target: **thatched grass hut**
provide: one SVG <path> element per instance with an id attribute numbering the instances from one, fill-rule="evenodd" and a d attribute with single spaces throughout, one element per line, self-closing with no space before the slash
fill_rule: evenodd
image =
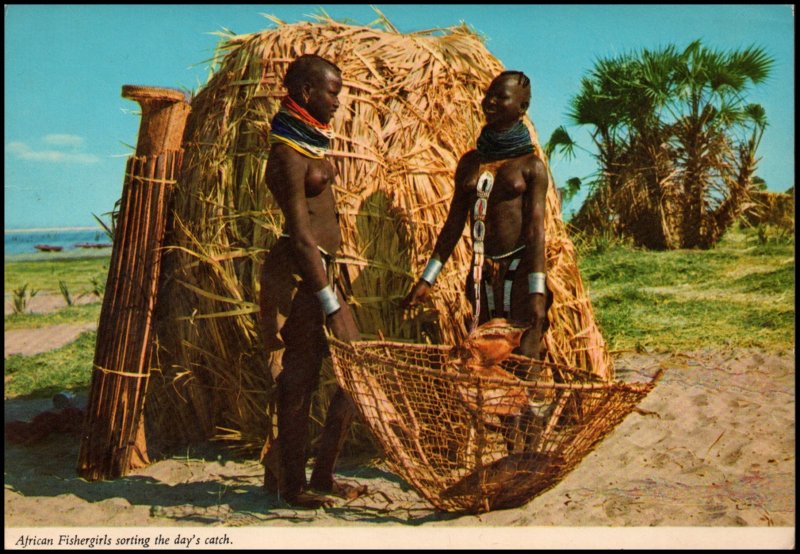
<path id="1" fill-rule="evenodd" d="M 157 317 L 159 368 L 151 379 L 146 414 L 149 438 L 181 445 L 212 437 L 235 440 L 238 447 L 257 449 L 273 430 L 272 380 L 259 335 L 257 308 L 260 266 L 264 255 L 281 231 L 281 216 L 266 187 L 264 176 L 269 150 L 265 135 L 284 91 L 281 82 L 288 64 L 302 53 L 315 53 L 330 59 L 343 70 L 342 104 L 332 124 L 336 134 L 332 155 L 340 176 L 335 192 L 341 217 L 345 260 L 353 281 L 358 323 L 366 339 L 381 334 L 388 339 L 451 344 L 462 338 L 470 311 L 462 290 L 470 259 L 469 240 L 462 240 L 436 284 L 431 308 L 403 314 L 398 305 L 425 264 L 447 213 L 457 159 L 473 146 L 483 123 L 479 103 L 489 82 L 503 67 L 477 35 L 464 26 L 402 35 L 385 20 L 382 29 L 323 20 L 283 25 L 255 34 L 225 37 L 219 48 L 218 67 L 206 85 L 194 96 L 184 139 L 185 156 L 182 177 L 174 193 L 174 225 L 167 239 Z M 547 342 L 550 359 L 612 378 L 612 365 L 577 268 L 575 250 L 565 230 L 555 185 L 550 184 L 546 227 L 548 278 L 555 296 Z M 538 152 L 544 158 L 532 124 L 528 121 Z"/>

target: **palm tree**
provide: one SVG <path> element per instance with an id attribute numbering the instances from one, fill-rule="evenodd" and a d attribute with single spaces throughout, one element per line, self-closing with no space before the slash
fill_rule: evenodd
<path id="1" fill-rule="evenodd" d="M 582 80 L 580 92 L 572 99 L 568 116 L 574 124 L 590 126 L 599 172 L 590 181 L 591 191 L 573 223 L 580 228 L 614 232 L 632 237 L 636 243 L 651 248 L 712 247 L 743 208 L 758 160 L 756 152 L 767 121 L 762 107 L 744 102 L 747 88 L 765 81 L 774 62 L 761 48 L 750 47 L 740 51 L 722 52 L 705 48 L 698 39 L 681 52 L 674 45 L 598 61 L 589 75 Z M 571 151 L 576 146 L 563 126 L 552 135 L 545 151 Z"/>
<path id="2" fill-rule="evenodd" d="M 736 216 L 747 194 L 751 178 L 757 164 L 756 151 L 767 122 L 762 106 L 745 103 L 744 94 L 750 86 L 762 83 L 767 77 L 774 62 L 761 48 L 750 47 L 740 51 L 724 52 L 703 47 L 699 40 L 690 44 L 683 53 L 676 79 L 676 95 L 671 105 L 675 119 L 675 135 L 679 145 L 680 182 L 683 199 L 681 206 L 681 246 L 706 248 L 713 246 Z"/>
<path id="3" fill-rule="evenodd" d="M 752 206 L 751 194 L 766 189 L 764 181 L 754 174 L 758 163 L 757 151 L 767 124 L 765 112 L 762 106 L 755 104 L 748 104 L 743 110 L 745 124 L 750 123 L 749 136 L 737 143 L 735 152 L 730 158 L 730 164 L 733 170 L 728 187 L 729 194 L 716 210 L 711 213 L 711 235 L 700 238 L 712 244 L 719 240 L 721 235 L 747 208 Z"/>
<path id="4" fill-rule="evenodd" d="M 642 59 L 629 55 L 598 61 L 590 75 L 582 80 L 580 93 L 573 98 L 568 116 L 575 124 L 592 126 L 591 136 L 600 171 L 589 180 L 590 191 L 585 203 L 572 222 L 578 227 L 635 236 L 642 243 L 651 247 L 663 247 L 666 233 L 663 225 L 651 225 L 652 221 L 661 222 L 661 184 L 670 171 L 664 145 L 669 145 L 669 129 L 661 116 L 666 95 L 664 91 L 669 89 L 669 62 L 675 55 L 672 49 L 661 52 L 644 51 Z M 562 126 L 554 132 L 547 144 L 548 155 L 557 149 L 562 152 L 573 151 L 576 145 Z"/>

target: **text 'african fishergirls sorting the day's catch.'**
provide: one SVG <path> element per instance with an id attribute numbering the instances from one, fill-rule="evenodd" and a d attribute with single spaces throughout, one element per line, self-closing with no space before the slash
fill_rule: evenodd
<path id="1" fill-rule="evenodd" d="M 100 231 L 6 230 L 6 517 L 26 532 L 6 544 L 47 546 L 48 531 L 29 533 L 30 527 L 86 524 L 86 512 L 104 528 L 199 524 L 198 538 L 241 548 L 238 532 L 254 526 L 481 527 L 523 526 L 538 539 L 550 527 L 786 526 L 794 524 L 794 415 L 793 286 L 793 193 L 772 193 L 762 179 L 763 145 L 775 129 L 747 93 L 776 71 L 772 54 L 758 46 L 725 50 L 700 39 L 608 56 L 580 43 L 583 53 L 601 57 L 578 79 L 567 48 L 555 79 L 538 35 L 522 52 L 511 15 L 502 26 L 476 30 L 466 24 L 403 33 L 384 16 L 366 27 L 323 16 L 299 23 L 283 23 L 286 11 L 252 34 L 222 33 L 206 82 L 195 91 L 127 83 L 113 95 L 140 127 L 132 156 L 120 162 L 122 194 Z M 99 166 L 77 135 L 42 133 L 45 152 L 19 138 L 7 145 L 11 173 L 68 160 L 88 170 Z M 504 14 L 560 13 L 555 7 L 502 8 Z M 110 248 L 78 248 L 88 240 Z M 585 7 L 605 22 L 609 14 Z"/>

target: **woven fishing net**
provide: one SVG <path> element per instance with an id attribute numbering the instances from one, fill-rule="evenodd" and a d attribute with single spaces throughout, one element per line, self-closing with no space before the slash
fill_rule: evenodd
<path id="1" fill-rule="evenodd" d="M 334 371 L 340 384 L 351 395 L 361 415 L 385 451 L 387 463 L 430 502 L 441 510 L 475 513 L 521 505 L 557 483 L 617 425 L 654 386 L 653 382 L 626 384 L 601 380 L 587 372 L 548 362 L 533 363 L 530 358 L 513 355 L 487 371 L 466 371 L 451 347 L 383 341 L 360 341 L 349 344 L 330 338 Z"/>

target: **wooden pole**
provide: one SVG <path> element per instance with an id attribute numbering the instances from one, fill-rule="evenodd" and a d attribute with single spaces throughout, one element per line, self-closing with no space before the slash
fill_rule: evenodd
<path id="1" fill-rule="evenodd" d="M 90 480 L 111 479 L 123 476 L 131 469 L 149 464 L 142 416 L 152 350 L 152 323 L 160 271 L 162 243 L 167 225 L 167 206 L 181 167 L 183 132 L 190 109 L 183 93 L 172 89 L 124 85 L 121 96 L 139 103 L 142 110 L 136 153 L 127 163 L 119 215 L 114 235 L 111 262 L 99 321 L 90 392 L 78 463 L 78 475 Z"/>

